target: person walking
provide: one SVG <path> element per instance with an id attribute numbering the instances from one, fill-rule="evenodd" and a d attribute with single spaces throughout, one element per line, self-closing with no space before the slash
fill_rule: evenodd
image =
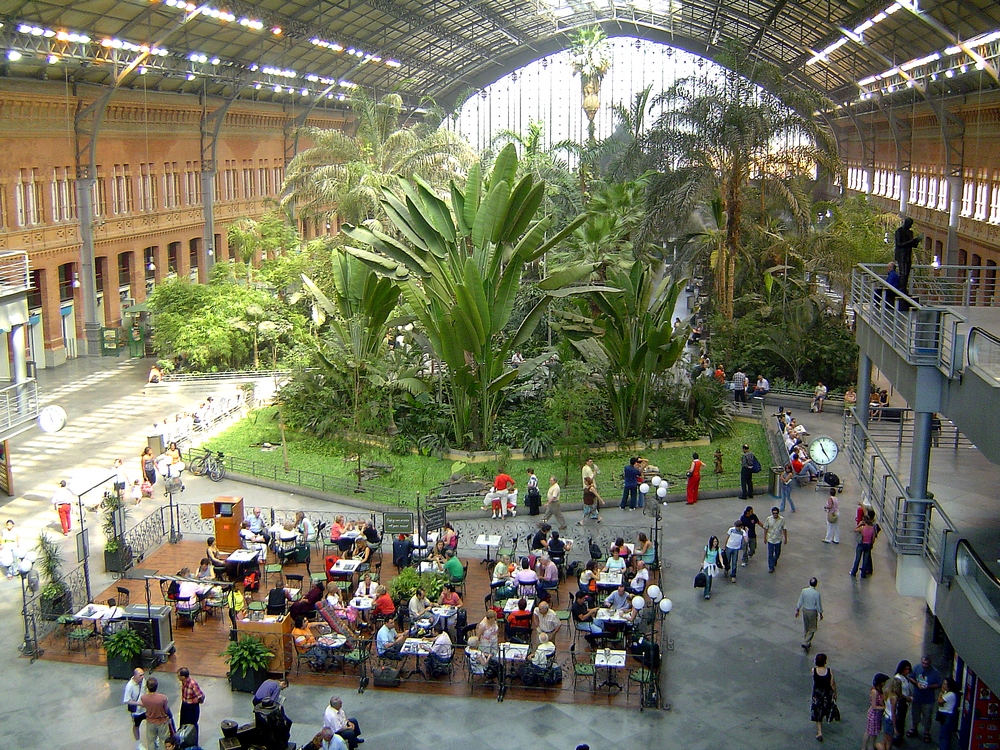
<path id="1" fill-rule="evenodd" d="M 558 522 L 560 530 L 564 530 L 568 527 L 562 512 L 560 503 L 561 489 L 555 476 L 550 476 L 550 485 L 547 494 L 543 521 L 547 521 L 552 517 Z"/>
<path id="2" fill-rule="evenodd" d="M 823 611 L 820 593 L 818 591 L 818 580 L 815 576 L 809 580 L 809 585 L 802 590 L 795 611 L 795 617 L 798 618 L 801 613 L 803 619 L 804 633 L 804 640 L 801 646 L 807 653 L 811 647 L 813 639 L 817 631 L 819 620 L 823 620 Z"/>
<path id="3" fill-rule="evenodd" d="M 696 452 L 692 454 L 692 461 L 687 474 L 686 503 L 692 505 L 697 502 L 702 468 L 705 464 L 699 459 L 699 454 Z"/>
<path id="4" fill-rule="evenodd" d="M 630 511 L 635 509 L 637 503 L 638 487 L 640 483 L 642 475 L 641 471 L 637 465 L 639 461 L 638 457 L 631 457 L 628 464 L 623 468 L 623 491 L 620 503 L 620 509 L 625 510 L 627 504 Z"/>
<path id="5" fill-rule="evenodd" d="M 866 729 L 861 750 L 873 750 L 876 746 L 876 741 L 882 729 L 883 718 L 885 705 L 883 695 L 883 689 L 890 676 L 878 672 L 873 678 L 872 686 L 869 692 L 869 707 L 867 712 Z"/>
<path id="6" fill-rule="evenodd" d="M 792 498 L 792 490 L 795 479 L 795 474 L 793 468 L 789 462 L 784 467 L 783 471 L 779 479 L 779 487 L 781 498 L 780 512 L 785 512 L 786 502 L 793 513 L 796 511 Z"/>
<path id="7" fill-rule="evenodd" d="M 837 497 L 837 487 L 831 487 L 829 491 L 829 496 L 824 507 L 826 514 L 826 535 L 823 541 L 827 543 L 839 544 L 839 501 Z"/>
<path id="8" fill-rule="evenodd" d="M 171 723 L 172 717 L 167 696 L 162 693 L 158 692 L 158 681 L 155 677 L 151 677 L 146 680 L 147 692 L 140 697 L 140 704 L 146 712 L 146 744 L 147 750 L 165 750 L 164 742 L 171 734 Z"/>
<path id="9" fill-rule="evenodd" d="M 860 565 L 861 575 L 862 579 L 867 577 L 869 569 L 872 567 L 871 558 L 871 551 L 875 537 L 875 530 L 874 525 L 870 516 L 866 514 L 861 524 L 855 528 L 855 532 L 859 534 L 859 540 L 857 545 L 855 558 L 853 566 L 849 574 L 853 577 L 857 575 Z"/>
<path id="10" fill-rule="evenodd" d="M 59 517 L 63 535 L 67 537 L 72 526 L 71 521 L 72 505 L 77 499 L 75 495 L 68 489 L 66 480 L 61 480 L 57 489 L 52 496 L 51 502 Z"/>
<path id="11" fill-rule="evenodd" d="M 144 669 L 138 668 L 133 671 L 132 676 L 125 686 L 122 703 L 126 705 L 132 724 L 133 736 L 136 742 L 136 750 L 142 750 L 140 730 L 142 722 L 146 719 L 146 709 L 140 704 L 140 699 L 146 689 Z"/>
<path id="12" fill-rule="evenodd" d="M 744 567 L 755 554 L 757 549 L 757 543 L 756 526 L 764 527 L 759 518 L 755 513 L 753 507 L 748 505 L 741 516 L 740 521 L 746 534 L 747 539 L 747 543 L 744 550 L 742 566 Z"/>
<path id="13" fill-rule="evenodd" d="M 198 743 L 198 724 L 200 717 L 200 706 L 204 703 L 205 695 L 196 681 L 191 676 L 188 668 L 182 666 L 177 673 L 181 688 L 180 690 L 181 702 L 179 720 L 179 726 L 192 725 L 194 729 L 191 740 L 196 746 Z"/>
<path id="14" fill-rule="evenodd" d="M 738 498 L 745 500 L 754 496 L 753 479 L 754 469 L 759 466 L 758 460 L 746 443 L 742 447 L 743 454 L 741 458 L 741 468 L 740 472 L 741 484 L 741 493 Z"/>
<path id="15" fill-rule="evenodd" d="M 731 583 L 735 583 L 737 579 L 737 572 L 739 565 L 740 552 L 745 548 L 747 540 L 741 521 L 738 520 L 727 532 L 727 543 L 725 553 L 725 559 L 727 570 Z"/>
<path id="16" fill-rule="evenodd" d="M 955 731 L 959 714 L 957 707 L 960 688 L 957 682 L 950 677 L 945 679 L 945 686 L 937 702 L 938 712 L 937 718 L 940 723 L 939 734 L 939 750 L 950 750 L 952 736 Z"/>
<path id="17" fill-rule="evenodd" d="M 937 692 L 943 682 L 941 674 L 933 665 L 929 654 L 925 654 L 921 659 L 920 664 L 914 667 L 909 677 L 911 683 L 914 687 L 914 695 L 912 703 L 911 728 L 905 735 L 911 738 L 917 736 L 922 725 L 923 729 L 923 738 L 926 743 L 932 742 L 930 730 L 937 698 Z"/>
<path id="18" fill-rule="evenodd" d="M 811 671 L 813 682 L 810 711 L 810 716 L 816 727 L 816 740 L 823 742 L 822 721 L 832 721 L 833 710 L 836 706 L 837 692 L 836 683 L 832 672 L 827 665 L 827 654 L 821 653 L 816 655 L 814 662 L 814 666 Z"/>
<path id="19" fill-rule="evenodd" d="M 528 478 L 526 488 L 526 498 L 525 502 L 528 508 L 529 515 L 536 516 L 540 514 L 540 504 L 541 496 L 538 487 L 538 479 L 533 469 L 527 468 Z"/>
<path id="20" fill-rule="evenodd" d="M 708 541 L 704 549 L 704 553 L 702 570 L 705 574 L 706 579 L 706 583 L 704 591 L 704 599 L 711 599 L 712 579 L 718 575 L 722 564 L 722 557 L 719 539 L 715 536 L 711 536 Z"/>
<path id="21" fill-rule="evenodd" d="M 784 518 L 780 514 L 779 508 L 776 506 L 771 508 L 771 515 L 762 523 L 765 533 L 765 538 L 768 548 L 768 565 L 769 573 L 773 573 L 781 553 L 782 544 L 787 543 L 787 531 Z"/>
<path id="22" fill-rule="evenodd" d="M 584 478 L 583 501 L 584 506 L 582 519 L 578 521 L 578 525 L 584 525 L 587 519 L 591 518 L 600 523 L 602 519 L 599 513 L 599 507 L 601 499 L 597 491 L 592 477 Z"/>

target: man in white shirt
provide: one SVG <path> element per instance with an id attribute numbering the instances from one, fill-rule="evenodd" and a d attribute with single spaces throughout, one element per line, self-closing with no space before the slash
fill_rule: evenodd
<path id="1" fill-rule="evenodd" d="M 727 532 L 726 552 L 730 578 L 731 582 L 735 583 L 737 578 L 738 562 L 740 550 L 743 550 L 747 543 L 747 537 L 741 521 L 737 521 Z"/>
<path id="2" fill-rule="evenodd" d="M 347 750 L 347 746 L 341 737 L 333 732 L 330 728 L 324 727 L 321 732 L 322 743 L 320 746 L 321 750 Z"/>
<path id="3" fill-rule="evenodd" d="M 57 510 L 64 536 L 68 536 L 68 534 L 71 529 L 71 521 L 72 505 L 76 502 L 77 498 L 68 488 L 65 480 L 60 480 L 59 487 L 53 494 L 51 500 L 53 507 Z"/>
<path id="4" fill-rule="evenodd" d="M 360 736 L 361 730 L 356 718 L 348 718 L 342 707 L 342 701 L 339 697 L 335 696 L 330 699 L 330 704 L 324 713 L 324 728 L 328 728 L 347 742 L 349 750 L 353 750 L 364 741 Z"/>
<path id="5" fill-rule="evenodd" d="M 445 623 L 442 619 L 435 623 L 434 628 L 437 633 L 425 662 L 426 671 L 425 676 L 430 680 L 448 671 L 452 660 L 454 648 L 450 636 L 445 627 Z"/>
<path id="6" fill-rule="evenodd" d="M 128 707 L 133 726 L 133 735 L 136 742 L 136 750 L 141 750 L 142 746 L 140 732 L 141 725 L 145 718 L 146 710 L 139 702 L 140 697 L 146 692 L 145 675 L 141 668 L 135 669 L 131 678 L 126 684 L 122 702 Z"/>
<path id="7" fill-rule="evenodd" d="M 638 559 L 637 564 L 637 571 L 629 585 L 631 593 L 636 594 L 642 594 L 649 580 L 649 571 L 644 561 Z"/>

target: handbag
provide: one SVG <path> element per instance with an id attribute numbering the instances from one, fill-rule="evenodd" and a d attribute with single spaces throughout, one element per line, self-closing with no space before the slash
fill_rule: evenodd
<path id="1" fill-rule="evenodd" d="M 707 584 L 707 577 L 706 573 L 702 570 L 697 573 L 694 579 L 694 588 L 705 588 Z"/>
<path id="2" fill-rule="evenodd" d="M 832 524 L 832 523 L 836 523 L 839 517 L 837 512 L 830 510 L 827 514 L 827 521 Z"/>
<path id="3" fill-rule="evenodd" d="M 378 687 L 398 687 L 401 683 L 399 675 L 399 670 L 391 667 L 378 667 L 373 670 L 374 685 Z"/>
<path id="4" fill-rule="evenodd" d="M 838 705 L 834 702 L 830 711 L 829 722 L 837 722 L 841 721 L 841 716 Z"/>

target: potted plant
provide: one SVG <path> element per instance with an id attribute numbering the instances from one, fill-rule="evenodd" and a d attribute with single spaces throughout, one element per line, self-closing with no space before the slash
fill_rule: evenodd
<path id="1" fill-rule="evenodd" d="M 230 641 L 223 653 L 224 659 L 230 668 L 228 676 L 232 690 L 249 693 L 254 693 L 265 680 L 271 660 L 274 654 L 267 649 L 259 637 L 252 635 L 245 635 L 234 641 Z"/>
<path id="2" fill-rule="evenodd" d="M 107 494 L 104 501 L 105 509 L 102 520 L 102 528 L 106 541 L 104 552 L 105 568 L 106 572 L 120 574 L 125 572 L 132 566 L 132 549 L 124 543 L 124 520 L 128 513 L 123 498 L 118 492 Z M 123 528 L 117 527 L 120 519 Z"/>
<path id="3" fill-rule="evenodd" d="M 124 627 L 110 634 L 104 641 L 107 657 L 108 679 L 129 679 L 132 675 L 134 669 L 140 665 L 140 657 L 145 645 L 144 639 L 137 631 L 130 628 Z"/>
<path id="4" fill-rule="evenodd" d="M 37 564 L 45 584 L 41 589 L 40 600 L 41 616 L 43 620 L 56 620 L 59 616 L 72 612 L 72 593 L 62 579 L 61 565 L 63 561 L 58 545 L 48 533 L 43 531 L 38 538 L 36 549 L 38 556 Z"/>

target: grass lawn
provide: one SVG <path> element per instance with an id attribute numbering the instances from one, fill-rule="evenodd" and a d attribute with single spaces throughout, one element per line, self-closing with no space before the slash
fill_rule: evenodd
<path id="1" fill-rule="evenodd" d="M 280 435 L 273 407 L 258 410 L 206 443 L 211 448 L 222 451 L 228 456 L 255 462 L 270 478 L 276 471 L 277 479 L 295 483 L 298 470 L 336 478 L 352 484 L 356 481 L 356 460 L 349 460 L 341 446 L 286 428 L 286 436 L 290 474 L 284 475 Z M 701 485 L 702 490 L 739 488 L 739 461 L 742 443 L 748 443 L 765 469 L 757 478 L 758 483 L 766 483 L 770 458 L 765 433 L 759 425 L 737 422 L 731 436 L 713 442 L 711 446 L 676 448 L 642 451 L 643 455 L 665 475 L 678 475 L 670 478 L 670 492 L 683 492 L 684 475 L 690 464 L 692 452 L 697 451 L 705 464 Z M 392 471 L 376 480 L 365 483 L 367 499 L 377 502 L 390 502 L 388 494 L 412 504 L 418 491 L 425 497 L 453 474 L 453 461 L 416 455 L 399 455 L 374 447 L 366 447 L 361 454 L 362 464 L 376 463 L 392 465 Z M 566 499 L 573 502 L 579 493 L 580 477 L 578 462 L 559 458 L 544 458 L 521 461 L 512 460 L 507 463 L 507 472 L 523 487 L 527 468 L 534 468 L 543 489 L 548 485 L 548 477 L 554 475 L 571 493 Z M 596 453 L 592 456 L 602 472 L 598 479 L 598 485 L 606 501 L 616 500 L 621 486 L 620 473 L 629 455 Z M 491 462 L 467 465 L 463 473 L 491 479 L 498 466 Z M 714 451 L 722 449 L 724 474 L 714 474 Z M 266 442 L 276 446 L 272 451 L 262 450 L 259 445 Z M 236 471 L 244 471 L 244 466 L 237 466 Z"/>

